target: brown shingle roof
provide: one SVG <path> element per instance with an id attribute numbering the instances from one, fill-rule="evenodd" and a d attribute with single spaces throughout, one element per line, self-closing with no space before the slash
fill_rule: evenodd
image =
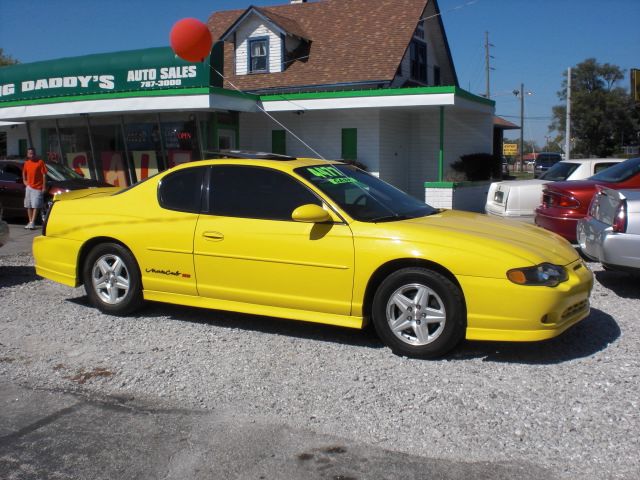
<path id="1" fill-rule="evenodd" d="M 287 18 L 297 31 L 305 33 L 304 38 L 312 39 L 308 59 L 291 62 L 286 70 L 280 73 L 247 75 L 234 76 L 234 47 L 229 41 L 225 45 L 225 76 L 240 89 L 247 91 L 283 87 L 296 87 L 377 81 L 390 82 L 395 76 L 399 65 L 409 45 L 416 26 L 429 0 L 324 0 L 316 2 L 264 7 L 258 9 L 285 29 Z M 214 12 L 207 22 L 216 40 L 229 29 L 246 10 Z M 224 87 L 231 88 L 226 81 Z"/>

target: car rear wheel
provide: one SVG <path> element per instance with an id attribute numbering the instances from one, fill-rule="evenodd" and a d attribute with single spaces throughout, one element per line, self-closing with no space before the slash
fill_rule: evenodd
<path id="1" fill-rule="evenodd" d="M 139 269 L 134 257 L 127 249 L 117 243 L 104 243 L 93 248 L 85 260 L 83 271 L 83 277 L 85 290 L 93 305 L 103 312 L 116 315 L 126 315 L 138 309 L 143 303 Z"/>
<path id="2" fill-rule="evenodd" d="M 463 295 L 458 286 L 441 274 L 424 268 L 404 268 L 390 275 L 381 284 L 375 294 L 372 307 L 372 316 L 373 324 L 379 337 L 395 354 L 420 358 L 431 358 L 441 356 L 455 347 L 464 336 L 466 327 L 466 310 Z"/>

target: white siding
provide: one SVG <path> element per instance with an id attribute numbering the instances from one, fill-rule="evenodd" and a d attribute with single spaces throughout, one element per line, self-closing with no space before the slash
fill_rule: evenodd
<path id="1" fill-rule="evenodd" d="M 15 156 L 19 154 L 19 140 L 28 138 L 26 126 L 23 124 L 19 125 L 10 125 L 0 126 L 0 131 L 7 133 L 7 156 Z M 38 155 L 42 155 L 41 142 L 41 136 L 39 133 L 36 122 L 31 123 L 32 138 Z"/>
<path id="2" fill-rule="evenodd" d="M 382 111 L 380 115 L 380 178 L 402 190 L 409 192 L 409 185 L 410 133 L 411 125 L 409 112 L 403 111 L 394 111 L 386 112 Z"/>
<path id="3" fill-rule="evenodd" d="M 363 110 L 351 109 L 316 112 L 306 112 L 299 115 L 294 112 L 287 112 L 274 114 L 274 118 L 285 125 L 312 148 L 327 159 L 340 159 L 342 152 L 342 128 L 354 128 L 358 129 L 357 136 L 358 161 L 365 164 L 370 172 L 379 172 L 379 119 L 380 115 L 378 109 L 369 109 Z M 283 128 L 261 113 L 240 113 L 240 149 L 271 151 L 271 130 L 279 130 Z M 316 155 L 287 132 L 286 139 L 287 154 L 302 157 L 316 157 Z"/>
<path id="4" fill-rule="evenodd" d="M 251 15 L 238 28 L 236 32 L 236 45 L 235 66 L 237 75 L 246 75 L 248 72 L 248 49 L 249 39 L 260 37 L 269 37 L 269 73 L 282 72 L 282 41 L 279 33 L 265 25 L 264 21 L 256 15 Z"/>
<path id="5" fill-rule="evenodd" d="M 438 167 L 440 132 L 439 113 L 439 108 L 435 107 L 418 113 L 411 113 L 411 134 L 409 146 L 410 155 L 409 170 L 409 182 L 408 193 L 418 198 L 424 198 L 424 181 L 433 181 L 438 179 Z"/>
<path id="6" fill-rule="evenodd" d="M 283 112 L 274 114 L 275 118 L 284 124 L 326 159 L 337 159 L 341 158 L 342 128 L 358 128 L 358 161 L 364 163 L 373 174 L 379 172 L 379 177 L 419 199 L 424 199 L 424 181 L 438 181 L 438 163 L 440 143 L 440 120 L 439 107 L 420 110 L 410 109 L 385 110 L 375 109 L 358 109 L 323 111 L 308 111 L 299 115 L 294 112 Z M 491 153 L 492 143 L 492 115 L 466 111 L 455 111 L 450 107 L 445 109 L 444 168 L 446 176 L 450 164 L 458 160 L 461 155 L 475 153 Z M 272 138 L 271 131 L 283 129 L 263 114 L 240 113 L 240 149 L 270 151 Z M 287 154 L 302 157 L 316 157 L 313 153 L 287 132 L 286 140 Z"/>
<path id="7" fill-rule="evenodd" d="M 453 73 L 449 67 L 449 60 L 444 42 L 443 33 L 438 22 L 433 18 L 424 22 L 425 37 L 424 40 L 427 45 L 427 86 L 434 86 L 434 66 L 439 66 L 441 70 L 440 75 L 440 83 L 443 85 L 455 85 Z M 410 80 L 410 49 L 408 44 L 407 50 L 401 62 L 402 70 L 402 75 L 396 77 L 392 83 L 391 87 L 400 87 L 408 80 Z M 421 18 L 428 18 L 436 15 L 434 3 L 430 1 L 423 13 Z"/>
<path id="8" fill-rule="evenodd" d="M 459 112 L 454 112 L 450 111 L 445 108 L 445 143 L 444 147 L 445 155 L 445 175 L 447 170 L 447 166 L 456 161 L 463 155 L 475 153 L 487 153 L 491 154 L 493 147 L 492 138 L 493 127 L 491 115 L 465 111 Z"/>

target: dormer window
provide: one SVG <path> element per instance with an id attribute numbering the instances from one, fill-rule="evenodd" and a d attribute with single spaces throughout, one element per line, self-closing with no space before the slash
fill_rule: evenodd
<path id="1" fill-rule="evenodd" d="M 265 37 L 263 38 L 259 38 L 249 39 L 249 73 L 264 73 L 268 72 L 269 37 Z"/>

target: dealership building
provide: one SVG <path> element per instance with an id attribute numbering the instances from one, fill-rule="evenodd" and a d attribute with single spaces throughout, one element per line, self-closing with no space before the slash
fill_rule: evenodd
<path id="1" fill-rule="evenodd" d="M 178 59 L 169 47 L 99 54 L 0 67 L 0 137 L 6 145 L 0 155 L 23 156 L 28 145 L 33 145 L 42 156 L 68 165 L 83 175 L 123 186 L 180 163 L 211 157 L 221 149 L 247 149 L 301 156 L 357 161 L 374 174 L 422 199 L 426 182 L 446 181 L 449 165 L 468 153 L 493 153 L 501 129 L 494 127 L 494 102 L 460 89 L 436 0 L 321 0 L 313 3 L 299 0 L 284 5 L 217 12 L 207 20 L 215 42 L 210 57 L 197 64 Z"/>

